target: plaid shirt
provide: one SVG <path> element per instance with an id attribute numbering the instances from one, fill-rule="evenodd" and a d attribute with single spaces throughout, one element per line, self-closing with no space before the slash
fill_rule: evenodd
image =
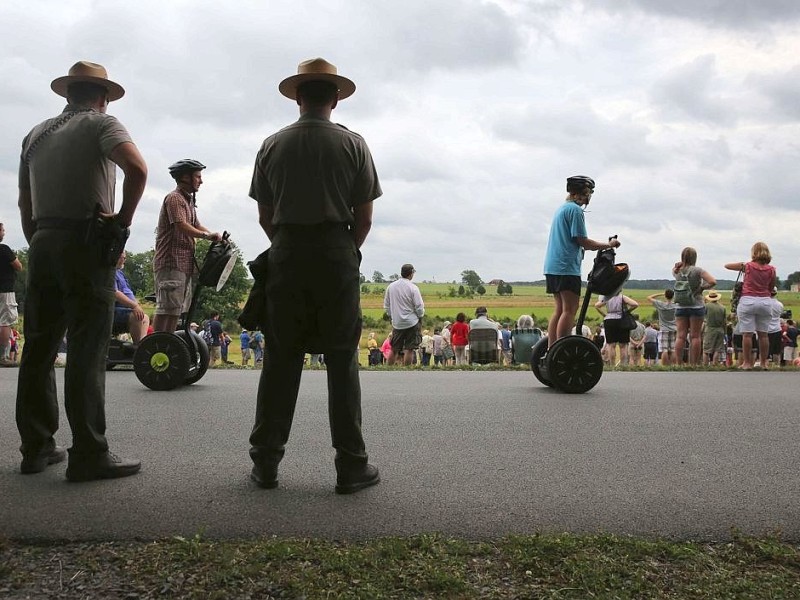
<path id="1" fill-rule="evenodd" d="M 182 222 L 187 222 L 193 226 L 198 227 L 196 211 L 190 195 L 177 188 L 165 197 L 160 213 L 158 222 L 154 260 L 153 265 L 155 271 L 167 269 L 177 270 L 192 275 L 195 271 L 194 253 L 195 249 L 195 239 L 190 235 L 182 231 L 176 224 Z"/>

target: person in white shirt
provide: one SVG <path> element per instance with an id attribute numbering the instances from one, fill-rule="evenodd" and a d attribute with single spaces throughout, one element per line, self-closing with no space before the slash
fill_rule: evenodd
<path id="1" fill-rule="evenodd" d="M 404 264 L 401 268 L 401 278 L 391 283 L 385 291 L 384 308 L 392 323 L 391 350 L 388 360 L 388 364 L 393 365 L 402 355 L 402 363 L 407 366 L 412 364 L 413 356 L 422 341 L 420 320 L 424 313 L 424 303 L 418 287 L 411 282 L 415 271 L 412 264 Z"/>

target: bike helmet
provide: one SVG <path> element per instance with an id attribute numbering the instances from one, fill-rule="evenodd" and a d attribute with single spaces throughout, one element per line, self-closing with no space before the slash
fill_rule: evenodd
<path id="1" fill-rule="evenodd" d="M 587 176 L 578 175 L 567 178 L 567 184 L 566 189 L 568 193 L 581 192 L 588 186 L 593 191 L 595 187 L 595 183 L 593 179 Z"/>
<path id="2" fill-rule="evenodd" d="M 190 173 L 203 170 L 207 167 L 195 159 L 182 159 L 172 164 L 168 169 L 171 176 L 175 178 L 185 173 Z"/>

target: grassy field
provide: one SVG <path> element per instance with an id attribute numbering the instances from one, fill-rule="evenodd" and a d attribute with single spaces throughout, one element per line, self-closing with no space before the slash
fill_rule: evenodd
<path id="1" fill-rule="evenodd" d="M 270 538 L 247 541 L 213 541 L 198 536 L 149 542 L 105 542 L 53 544 L 24 544 L 0 540 L 0 596 L 10 598 L 56 598 L 289 599 L 510 599 L 514 598 L 593 599 L 795 599 L 800 597 L 800 548 L 773 536 L 756 539 L 734 534 L 730 541 L 707 543 L 634 538 L 604 534 L 592 535 L 553 534 L 509 537 L 497 540 L 474 541 L 424 534 L 408 538 L 384 538 L 361 542 L 335 542 L 319 540 Z"/>

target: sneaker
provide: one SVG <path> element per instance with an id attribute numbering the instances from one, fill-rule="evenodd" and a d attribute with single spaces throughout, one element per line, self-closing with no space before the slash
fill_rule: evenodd
<path id="1" fill-rule="evenodd" d="M 63 447 L 55 446 L 53 449 L 45 453 L 32 456 L 23 456 L 21 463 L 20 470 L 21 474 L 32 474 L 39 473 L 45 470 L 47 466 L 61 462 L 66 458 L 66 451 Z"/>
<path id="2" fill-rule="evenodd" d="M 264 489 L 273 489 L 278 486 L 277 473 L 278 468 L 276 464 L 257 464 L 252 467 L 250 478 L 260 487 Z"/>
<path id="3" fill-rule="evenodd" d="M 131 476 L 139 472 L 141 467 L 141 462 L 137 460 L 124 460 L 109 452 L 96 455 L 71 455 L 66 473 L 67 480 L 73 482 L 83 482 L 101 479 L 107 479 Z"/>
<path id="4" fill-rule="evenodd" d="M 380 477 L 378 468 L 372 464 L 364 463 L 364 464 L 348 468 L 344 468 L 337 466 L 337 484 L 335 490 L 337 494 L 351 494 L 371 486 L 375 485 L 380 482 Z"/>

